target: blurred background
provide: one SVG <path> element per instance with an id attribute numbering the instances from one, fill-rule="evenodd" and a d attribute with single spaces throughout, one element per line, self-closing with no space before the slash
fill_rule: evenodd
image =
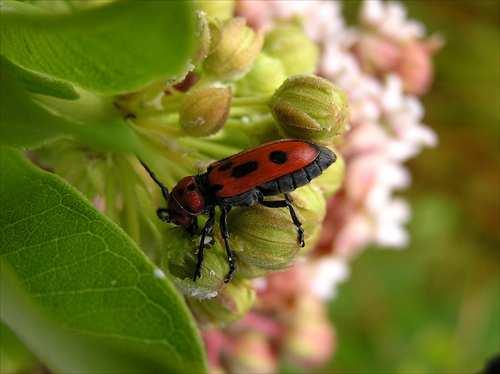
<path id="1" fill-rule="evenodd" d="M 408 8 L 409 17 L 425 22 L 429 33 L 440 32 L 446 40 L 444 48 L 435 56 L 436 72 L 433 89 L 422 98 L 426 112 L 425 122 L 439 135 L 439 146 L 426 151 L 409 163 L 413 182 L 404 195 L 411 203 L 413 215 L 410 225 L 411 245 L 403 252 L 375 248 L 365 251 L 352 263 L 350 279 L 342 285 L 330 306 L 330 315 L 335 324 L 338 342 L 337 351 L 327 368 L 336 372 L 361 372 L 369 367 L 374 371 L 409 373 L 414 372 L 478 372 L 492 356 L 500 354 L 500 263 L 499 186 L 500 137 L 499 120 L 500 60 L 499 2 L 494 1 L 403 1 Z M 348 19 L 355 19 L 359 3 L 347 0 L 344 4 L 344 11 Z"/>

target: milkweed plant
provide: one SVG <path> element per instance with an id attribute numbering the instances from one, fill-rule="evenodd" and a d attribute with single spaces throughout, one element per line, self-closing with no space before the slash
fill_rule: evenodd
<path id="1" fill-rule="evenodd" d="M 37 360 L 6 359 L 1 372 L 17 372 L 36 367 L 38 360 L 51 370 L 63 372 L 276 372 L 281 362 L 304 368 L 320 367 L 330 358 L 337 343 L 323 303 L 335 296 L 335 285 L 348 278 L 349 261 L 370 244 L 403 249 L 409 239 L 404 226 L 410 215 L 408 203 L 393 194 L 411 183 L 404 162 L 438 141 L 433 131 L 421 123 L 424 111 L 418 98 L 428 90 L 432 81 L 432 55 L 442 44 L 438 36 L 426 37 L 423 24 L 407 19 L 404 7 L 398 3 L 369 0 L 362 2 L 358 25 L 347 25 L 341 16 L 341 3 L 330 1 L 98 1 L 1 1 L 0 6 L 1 27 L 0 224 L 2 330 L 13 332 L 36 356 Z M 193 282 L 199 236 L 157 218 L 156 209 L 166 205 L 160 190 L 141 165 L 141 159 L 170 190 L 183 177 L 204 172 L 210 163 L 264 143 L 285 138 L 305 139 L 331 148 L 338 160 L 319 177 L 291 194 L 305 231 L 305 247 L 300 248 L 287 208 L 237 207 L 229 212 L 228 223 L 238 271 L 230 283 L 223 282 L 229 268 L 219 228 L 208 239 L 200 278 Z"/>

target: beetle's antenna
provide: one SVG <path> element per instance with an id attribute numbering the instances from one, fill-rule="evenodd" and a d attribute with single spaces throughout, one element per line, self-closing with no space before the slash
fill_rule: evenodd
<path id="1" fill-rule="evenodd" d="M 168 189 L 157 177 L 154 173 L 143 161 L 139 159 L 140 162 L 149 175 L 153 180 L 159 187 L 165 200 L 168 202 L 169 197 L 169 193 Z"/>

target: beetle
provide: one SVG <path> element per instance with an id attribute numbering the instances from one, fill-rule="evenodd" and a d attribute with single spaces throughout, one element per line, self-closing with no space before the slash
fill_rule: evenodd
<path id="1" fill-rule="evenodd" d="M 336 160 L 336 155 L 328 148 L 308 141 L 295 139 L 285 139 L 267 143 L 212 163 L 208 167 L 206 172 L 195 176 L 186 176 L 177 183 L 170 193 L 148 166 L 141 161 L 143 166 L 152 179 L 160 188 L 163 196 L 167 203 L 167 207 L 158 209 L 157 214 L 160 219 L 183 227 L 193 235 L 198 230 L 197 215 L 206 214 L 208 218 L 201 232 L 197 256 L 197 263 L 193 278 L 195 282 L 201 275 L 201 269 L 203 261 L 206 237 L 211 236 L 215 223 L 215 211 L 218 206 L 221 212 L 219 223 L 229 265 L 229 271 L 223 282 L 228 283 L 232 278 L 236 269 L 235 256 L 230 246 L 227 214 L 233 206 L 250 206 L 257 204 L 272 208 L 288 208 L 293 223 L 297 231 L 299 246 L 305 245 L 302 225 L 294 209 L 289 193 L 297 188 L 305 185 L 318 176 Z M 265 196 L 284 194 L 284 200 L 266 200 Z"/>

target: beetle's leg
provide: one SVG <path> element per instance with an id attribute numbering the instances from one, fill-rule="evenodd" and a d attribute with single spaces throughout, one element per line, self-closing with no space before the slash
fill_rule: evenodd
<path id="1" fill-rule="evenodd" d="M 302 224 L 299 219 L 294 209 L 292 202 L 293 201 L 291 197 L 288 193 L 285 193 L 285 199 L 293 222 L 296 227 L 298 234 L 298 241 L 301 247 L 305 247 L 304 235 L 304 231 L 302 227 Z"/>
<path id="2" fill-rule="evenodd" d="M 159 187 L 161 191 L 163 198 L 164 198 L 166 203 L 168 204 L 169 194 L 168 188 L 163 184 L 147 165 L 141 160 L 139 160 L 141 164 L 147 172 L 151 178 Z M 168 211 L 166 208 L 158 208 L 157 211 L 157 215 L 161 221 L 169 222 L 169 218 Z"/>
<path id="3" fill-rule="evenodd" d="M 198 230 L 198 217 L 194 217 L 193 223 L 189 226 L 187 228 L 188 233 L 192 236 L 196 234 Z"/>
<path id="4" fill-rule="evenodd" d="M 167 203 L 168 203 L 169 196 L 169 192 L 167 187 L 163 184 L 149 167 L 141 160 L 139 160 L 141 164 L 147 172 L 153 181 L 158 185 L 161 190 L 162 195 Z"/>
<path id="5" fill-rule="evenodd" d="M 285 200 L 269 201 L 261 200 L 260 203 L 264 206 L 272 208 L 282 208 L 287 207 L 290 213 L 293 222 L 296 227 L 298 236 L 298 242 L 301 247 L 305 247 L 304 235 L 304 231 L 302 227 L 302 224 L 299 219 L 290 200 L 289 194 L 285 194 Z"/>
<path id="6" fill-rule="evenodd" d="M 234 253 L 231 249 L 228 241 L 229 237 L 229 232 L 227 226 L 227 214 L 231 208 L 223 205 L 221 206 L 220 227 L 222 236 L 224 241 L 229 267 L 229 271 L 224 280 L 225 284 L 226 283 L 230 282 L 233 277 L 234 273 L 236 269 L 236 263 Z"/>
<path id="7" fill-rule="evenodd" d="M 193 281 L 194 281 L 201 276 L 201 269 L 204 257 L 205 241 L 206 236 L 212 232 L 214 224 L 215 218 L 215 209 L 211 208 L 209 211 L 209 217 L 202 231 L 200 239 L 199 246 L 197 254 L 197 262 L 195 272 L 193 276 Z"/>

